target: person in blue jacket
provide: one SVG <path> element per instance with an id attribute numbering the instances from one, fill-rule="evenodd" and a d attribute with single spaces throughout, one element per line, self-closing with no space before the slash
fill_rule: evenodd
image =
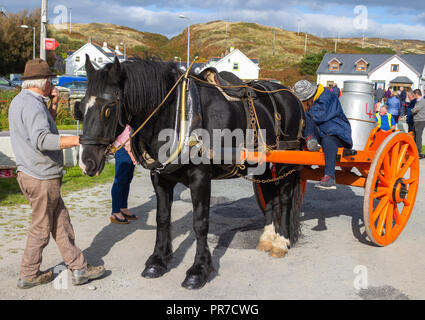
<path id="1" fill-rule="evenodd" d="M 407 108 L 407 111 L 406 122 L 408 125 L 408 132 L 415 132 L 414 120 L 413 117 L 412 110 L 415 106 L 417 100 L 412 90 L 410 90 L 407 92 L 407 96 L 410 102 Z"/>
<path id="2" fill-rule="evenodd" d="M 329 90 L 320 84 L 317 86 L 306 80 L 300 80 L 294 86 L 294 94 L 300 99 L 303 104 L 305 111 L 306 122 L 304 132 L 308 151 L 319 151 L 321 143 L 325 157 L 325 168 L 324 175 L 315 187 L 321 189 L 336 189 L 335 175 L 336 159 L 338 148 L 341 147 L 351 149 L 353 145 L 351 134 L 351 127 L 349 122 L 344 113 L 338 97 Z"/>
<path id="3" fill-rule="evenodd" d="M 401 107 L 400 99 L 397 97 L 395 92 L 392 92 L 392 94 L 390 98 L 388 99 L 387 103 L 388 107 L 388 111 L 392 116 L 394 119 L 396 124 L 397 124 L 399 119 Z"/>

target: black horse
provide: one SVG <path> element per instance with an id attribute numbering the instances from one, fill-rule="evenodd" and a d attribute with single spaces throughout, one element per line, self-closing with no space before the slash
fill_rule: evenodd
<path id="1" fill-rule="evenodd" d="M 184 153 L 200 145 L 200 139 L 185 140 L 176 160 L 170 163 L 161 160 L 161 148 L 171 141 L 160 138 L 163 129 L 171 128 L 173 132 L 184 133 L 181 122 L 177 121 L 182 107 L 180 103 L 181 97 L 187 92 L 186 128 L 201 129 L 209 135 L 210 145 L 213 145 L 214 130 L 219 129 L 226 133 L 219 139 L 222 143 L 229 133 L 239 130 L 244 132 L 253 126 L 249 122 L 256 118 L 258 127 L 265 130 L 265 142 L 270 146 L 295 149 L 302 148 L 301 136 L 304 114 L 300 101 L 287 89 L 273 94 L 258 91 L 285 89 L 280 85 L 265 81 L 255 81 L 249 85 L 256 90 L 240 89 L 218 90 L 215 86 L 189 78 L 190 83 L 185 91 L 180 83 L 156 113 L 154 109 L 158 106 L 182 74 L 174 63 L 137 59 L 121 63 L 117 60 L 96 71 L 86 55 L 86 68 L 88 83 L 86 94 L 81 103 L 75 106 L 75 117 L 83 121 L 84 134 L 80 139 L 79 163 L 84 173 L 90 176 L 98 175 L 103 170 L 107 148 L 127 123 L 134 129 L 138 128 L 150 115 L 154 114 L 141 131 L 136 134 L 131 143 L 136 159 L 146 168 L 151 169 L 151 178 L 157 200 L 157 232 L 154 252 L 147 260 L 142 276 L 146 278 L 157 278 L 167 272 L 167 265 L 172 255 L 170 215 L 175 185 L 180 182 L 190 189 L 193 206 L 193 226 L 196 236 L 196 254 L 194 263 L 188 271 L 182 286 L 189 289 L 197 289 L 203 287 L 213 270 L 207 239 L 209 219 L 211 180 L 221 178 L 233 178 L 247 174 L 254 165 L 238 166 L 213 162 L 214 150 L 201 147 L 206 145 L 205 137 L 195 154 L 213 155 L 207 163 L 178 163 Z M 301 196 L 299 167 L 265 164 L 265 171 L 257 174 L 256 179 L 268 179 L 286 174 L 287 178 L 262 184 L 263 197 L 266 204 L 266 226 L 257 249 L 269 251 L 277 258 L 286 254 L 290 245 L 294 245 L 299 235 L 299 215 Z M 256 108 L 247 108 L 247 100 L 243 98 L 249 90 Z M 238 147 L 237 142 L 231 137 L 233 151 Z M 172 150 L 167 153 L 167 158 L 172 154 Z M 239 95 L 241 98 L 228 99 Z"/>

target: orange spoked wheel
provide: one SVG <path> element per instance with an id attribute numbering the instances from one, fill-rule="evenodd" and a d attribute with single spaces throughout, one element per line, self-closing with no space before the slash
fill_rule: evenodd
<path id="1" fill-rule="evenodd" d="M 394 132 L 385 139 L 377 150 L 371 165 L 365 186 L 364 207 L 363 214 L 365 227 L 369 239 L 377 245 L 382 246 L 388 245 L 395 241 L 405 227 L 413 209 L 417 193 L 419 182 L 419 165 L 418 152 L 413 138 L 408 134 L 401 132 Z"/>

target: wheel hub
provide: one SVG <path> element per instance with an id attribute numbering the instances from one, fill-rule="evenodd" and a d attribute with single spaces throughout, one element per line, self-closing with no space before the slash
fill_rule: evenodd
<path id="1" fill-rule="evenodd" d="M 407 193 L 408 195 L 408 190 L 406 185 L 404 179 L 398 179 L 393 186 L 392 199 L 395 203 L 399 203 L 406 199 Z"/>

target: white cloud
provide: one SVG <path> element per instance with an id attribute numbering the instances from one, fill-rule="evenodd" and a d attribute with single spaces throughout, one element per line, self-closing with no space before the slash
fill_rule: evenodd
<path id="1" fill-rule="evenodd" d="M 135 0 L 72 0 L 72 12 L 73 22 L 108 22 L 134 28 L 143 31 L 158 33 L 171 37 L 181 33 L 187 26 L 187 22 L 178 18 L 179 13 L 190 17 L 192 24 L 201 23 L 219 19 L 224 20 L 254 22 L 265 25 L 279 27 L 296 32 L 298 24 L 297 20 L 301 18 L 300 29 L 317 35 L 336 36 L 339 32 L 342 37 L 362 36 L 362 31 L 353 28 L 354 7 L 362 1 L 354 0 L 329 0 L 325 1 L 309 0 L 287 0 L 283 1 L 249 0 L 145 0 L 141 1 Z M 417 0 L 404 0 L 402 7 L 399 0 L 376 0 L 374 1 L 364 1 L 370 10 L 368 24 L 368 28 L 365 32 L 366 37 L 382 37 L 394 39 L 412 39 L 425 40 L 425 12 L 413 10 L 417 7 Z M 14 12 L 39 5 L 39 1 L 14 1 L 10 0 L 5 3 L 6 7 L 12 8 Z M 54 18 L 53 10 L 54 6 L 64 4 L 64 0 L 49 0 L 49 20 Z"/>

